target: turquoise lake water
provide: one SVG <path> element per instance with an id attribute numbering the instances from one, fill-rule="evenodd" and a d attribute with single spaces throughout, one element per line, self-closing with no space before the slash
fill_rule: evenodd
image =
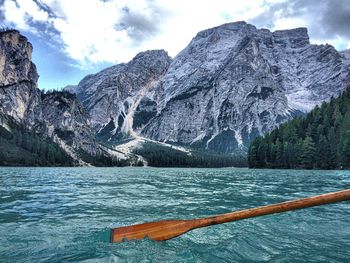
<path id="1" fill-rule="evenodd" d="M 149 240 L 133 241 L 116 244 L 109 243 L 109 229 L 113 227 L 164 219 L 188 219 L 212 215 L 350 188 L 350 171 L 255 170 L 230 168 L 220 169 L 92 168 L 0 168 L 0 262 L 350 262 L 350 201 L 256 218 L 193 230 L 177 238 L 164 242 L 157 242 Z"/>

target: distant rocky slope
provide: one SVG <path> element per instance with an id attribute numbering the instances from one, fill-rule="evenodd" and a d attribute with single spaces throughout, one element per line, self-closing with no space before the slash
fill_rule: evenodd
<path id="1" fill-rule="evenodd" d="M 339 53 L 330 45 L 310 45 L 307 29 L 303 28 L 271 32 L 266 29 L 259 29 L 242 21 L 223 25 L 199 32 L 189 45 L 172 60 L 162 51 L 150 51 L 141 53 L 127 64 L 121 64 L 84 78 L 77 87 L 68 89 L 77 94 L 78 99 L 86 106 L 93 120 L 93 125 L 98 135 L 106 141 L 112 143 L 120 142 L 127 137 L 145 137 L 152 140 L 229 153 L 246 150 L 249 142 L 257 136 L 270 131 L 281 123 L 285 122 L 297 115 L 303 115 L 322 102 L 340 94 L 344 90 L 350 79 L 349 57 L 347 52 Z"/>
<path id="2" fill-rule="evenodd" d="M 152 163 L 146 155 L 151 155 L 157 160 L 162 156 L 168 160 L 178 158 L 184 165 L 188 163 L 210 163 L 218 158 L 216 154 L 200 155 L 203 150 L 232 154 L 244 154 L 249 144 L 256 136 L 264 134 L 296 116 L 306 114 L 316 105 L 340 94 L 350 84 L 350 51 L 337 52 L 331 45 L 310 45 L 307 29 L 303 28 L 271 32 L 243 22 L 236 22 L 205 30 L 197 34 L 186 48 L 172 60 L 164 50 L 155 50 L 138 53 L 129 63 L 119 64 L 83 78 L 78 85 L 66 87 L 63 92 L 42 93 L 37 87 L 38 75 L 35 66 L 31 61 L 32 45 L 16 29 L 0 33 L 0 126 L 8 130 L 9 117 L 27 129 L 57 144 L 78 164 L 87 165 L 97 162 L 101 165 L 115 165 L 115 160 L 123 160 L 123 165 L 129 163 L 138 165 Z M 186 156 L 192 157 L 191 162 L 186 161 Z M 234 162 L 224 162 L 233 166 Z"/>
<path id="3" fill-rule="evenodd" d="M 172 60 L 164 50 L 154 50 L 140 53 L 131 61 L 126 64 L 120 64 L 106 69 L 96 74 L 87 76 L 75 87 L 68 87 L 67 90 L 76 94 L 78 98 L 86 108 L 91 116 L 92 124 L 98 136 L 110 141 L 116 141 L 134 134 L 133 126 L 139 126 L 147 123 L 147 118 L 138 118 L 136 123 L 134 123 L 134 117 L 136 110 L 141 115 L 140 107 L 147 107 L 147 101 L 152 101 L 154 89 L 165 74 Z M 139 105 L 142 98 L 144 103 Z M 154 114 L 157 112 L 154 108 Z"/>
<path id="4" fill-rule="evenodd" d="M 97 156 L 104 155 L 105 151 L 103 147 L 96 144 L 95 135 L 90 124 L 90 118 L 84 107 L 79 102 L 74 95 L 66 92 L 56 92 L 48 94 L 43 94 L 37 87 L 38 74 L 35 65 L 31 62 L 32 46 L 25 37 L 15 30 L 0 32 L 0 125 L 10 133 L 17 131 L 12 131 L 11 127 L 17 128 L 22 127 L 26 129 L 25 133 L 30 134 L 34 133 L 31 138 L 35 138 L 39 136 L 50 143 L 54 143 L 60 146 L 73 160 L 77 164 L 88 164 L 80 157 L 80 152 L 83 151 L 85 155 Z"/>
<path id="5" fill-rule="evenodd" d="M 218 151 L 231 152 L 237 149 L 245 149 L 253 138 L 270 131 L 279 124 L 291 119 L 296 115 L 304 114 L 323 101 L 339 95 L 350 81 L 349 61 L 329 45 L 314 45 L 310 44 L 306 28 L 302 28 L 272 32 L 266 29 L 258 29 L 244 22 L 239 22 L 224 25 L 200 32 L 182 52 L 175 57 L 166 74 L 157 88 L 158 100 L 157 116 L 149 122 L 142 132 L 144 136 L 157 140 L 200 146 Z"/>
<path id="6" fill-rule="evenodd" d="M 54 92 L 42 95 L 42 111 L 43 119 L 48 122 L 53 129 L 53 132 L 61 139 L 74 149 L 81 149 L 91 154 L 96 155 L 98 147 L 95 139 L 95 135 L 91 127 L 90 118 L 84 107 L 78 102 L 73 94 L 66 92 Z"/>

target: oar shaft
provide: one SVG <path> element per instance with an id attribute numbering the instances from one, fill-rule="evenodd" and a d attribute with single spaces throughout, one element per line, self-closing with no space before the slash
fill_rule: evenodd
<path id="1" fill-rule="evenodd" d="M 350 200 L 350 189 L 346 190 L 330 193 L 320 195 L 301 199 L 284 202 L 271 205 L 263 206 L 255 208 L 238 211 L 211 217 L 194 220 L 193 224 L 194 228 L 197 228 L 217 224 L 225 223 L 244 219 L 266 215 L 271 214 L 280 213 L 315 206 L 343 201 Z"/>
<path id="2" fill-rule="evenodd" d="M 284 212 L 299 209 L 315 206 L 343 201 L 350 200 L 350 189 L 341 191 L 296 200 L 244 210 L 206 218 L 189 220 L 166 220 L 157 222 L 153 222 L 121 227 L 113 229 L 111 233 L 111 242 L 120 242 L 125 239 L 129 240 L 134 239 L 142 239 L 146 237 L 150 238 L 150 239 L 159 241 L 166 240 L 176 237 L 196 228 L 223 223 L 271 214 Z"/>

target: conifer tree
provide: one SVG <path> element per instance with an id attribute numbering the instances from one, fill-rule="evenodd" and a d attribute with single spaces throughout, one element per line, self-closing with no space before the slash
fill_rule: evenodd
<path id="1" fill-rule="evenodd" d="M 315 149 L 315 144 L 310 136 L 307 136 L 303 141 L 302 146 L 301 163 L 304 167 L 308 169 L 312 169 L 314 164 L 316 148 Z"/>
<path id="2" fill-rule="evenodd" d="M 248 153 L 248 161 L 250 167 L 289 168 L 309 168 L 326 169 L 343 168 L 350 169 L 350 90 L 346 90 L 339 98 L 332 98 L 329 103 L 324 102 L 320 107 L 316 106 L 312 111 L 303 118 L 297 118 L 287 123 L 283 124 L 278 128 L 263 137 L 259 137 L 251 143 L 252 150 L 250 149 Z M 250 154 L 255 154 L 254 158 L 251 158 Z"/>

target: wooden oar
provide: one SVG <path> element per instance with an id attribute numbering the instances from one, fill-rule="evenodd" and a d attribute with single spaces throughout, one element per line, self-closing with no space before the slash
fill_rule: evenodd
<path id="1" fill-rule="evenodd" d="M 158 241 L 168 240 L 183 234 L 193 229 L 240 220 L 255 217 L 305 208 L 343 201 L 350 200 L 350 189 L 296 200 L 295 200 L 254 208 L 229 213 L 210 217 L 190 220 L 169 220 L 146 223 L 122 227 L 112 229 L 111 234 L 111 242 L 121 242 L 125 240 L 130 240 L 147 238 Z"/>

